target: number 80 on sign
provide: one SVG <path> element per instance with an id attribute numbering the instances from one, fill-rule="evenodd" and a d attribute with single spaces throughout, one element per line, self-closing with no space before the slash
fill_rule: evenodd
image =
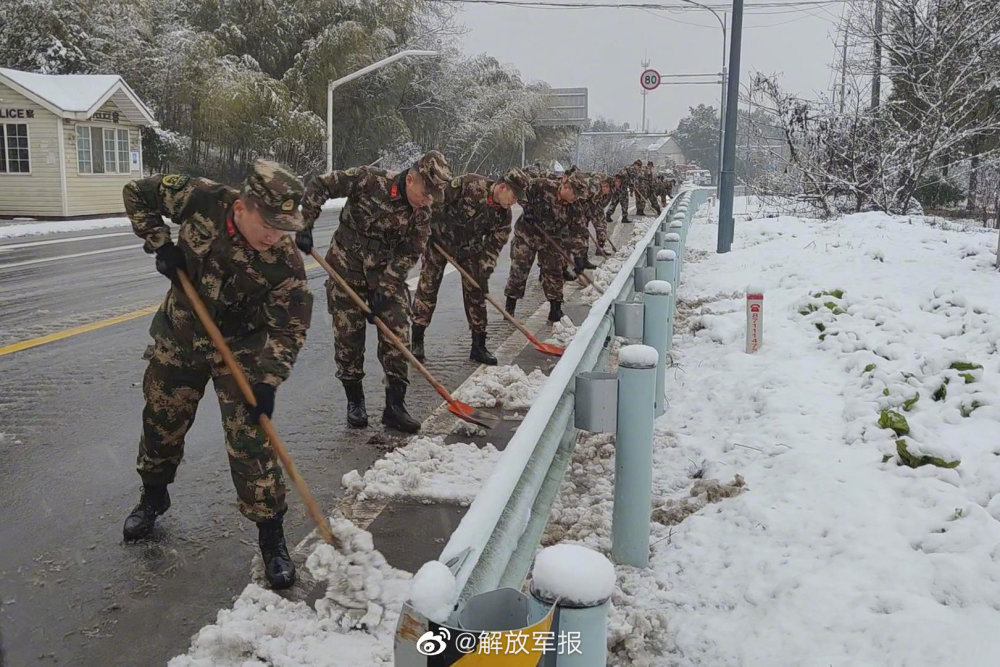
<path id="1" fill-rule="evenodd" d="M 645 69 L 640 76 L 640 85 L 646 90 L 654 90 L 661 84 L 661 78 L 659 72 L 653 69 Z"/>

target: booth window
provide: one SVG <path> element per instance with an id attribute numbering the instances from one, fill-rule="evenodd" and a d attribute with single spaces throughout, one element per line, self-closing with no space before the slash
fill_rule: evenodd
<path id="1" fill-rule="evenodd" d="M 28 128 L 27 124 L 2 124 L 0 128 L 0 173 L 30 173 Z"/>
<path id="2" fill-rule="evenodd" d="M 78 171 L 82 174 L 128 174 L 130 170 L 129 160 L 130 156 L 130 139 L 129 130 L 77 125 L 77 134 Z"/>

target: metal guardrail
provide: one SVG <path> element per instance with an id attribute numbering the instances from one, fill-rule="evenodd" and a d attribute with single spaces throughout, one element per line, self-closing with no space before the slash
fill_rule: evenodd
<path id="1" fill-rule="evenodd" d="M 574 424 L 575 378 L 579 373 L 607 367 L 609 344 L 614 331 L 615 303 L 634 297 L 634 268 L 646 265 L 647 251 L 664 222 L 681 220 L 686 231 L 694 212 L 707 198 L 710 189 L 684 188 L 649 228 L 602 297 L 592 305 L 588 317 L 578 328 L 576 335 L 549 376 L 538 397 L 506 447 L 494 471 L 451 536 L 439 559 L 454 571 L 459 593 L 453 621 L 468 600 L 478 594 L 504 587 L 519 589 L 527 574 L 573 452 L 579 431 Z"/>

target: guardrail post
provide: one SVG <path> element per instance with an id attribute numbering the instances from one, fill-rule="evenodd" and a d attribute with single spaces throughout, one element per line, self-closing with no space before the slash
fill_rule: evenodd
<path id="1" fill-rule="evenodd" d="M 648 567 L 651 505 L 652 465 L 652 441 L 655 404 L 654 400 L 658 355 L 655 349 L 644 345 L 632 345 L 621 348 L 619 366 L 618 411 L 616 442 L 614 496 L 612 531 L 612 558 L 614 562 L 643 568 Z"/>
<path id="2" fill-rule="evenodd" d="M 653 280 L 646 284 L 644 294 L 643 344 L 652 347 L 657 351 L 658 357 L 656 368 L 655 401 L 655 416 L 664 414 L 666 407 L 665 384 L 665 364 L 668 341 L 668 327 L 670 316 L 670 305 L 672 288 L 669 282 L 661 280 Z"/>
<path id="3" fill-rule="evenodd" d="M 680 253 L 680 235 L 674 232 L 671 232 L 666 235 L 664 249 L 672 250 L 675 254 L 674 269 L 674 279 L 669 282 L 675 287 L 675 291 L 679 284 L 681 258 Z"/>
<path id="4" fill-rule="evenodd" d="M 530 586 L 533 617 L 543 616 L 556 603 L 558 613 L 552 633 L 564 639 L 562 651 L 554 650 L 542 657 L 539 666 L 574 667 L 594 667 L 607 665 L 607 631 L 610 600 L 616 581 L 614 566 L 605 556 L 584 546 L 572 544 L 558 544 L 542 550 L 535 559 Z M 576 586 L 580 577 L 585 578 L 589 591 L 583 600 Z"/>
<path id="5" fill-rule="evenodd" d="M 679 277 L 682 270 L 683 258 L 686 246 L 687 231 L 684 224 L 683 220 L 672 220 L 669 226 L 669 233 L 674 233 L 678 235 L 680 240 L 678 249 L 677 264 L 677 272 Z"/>

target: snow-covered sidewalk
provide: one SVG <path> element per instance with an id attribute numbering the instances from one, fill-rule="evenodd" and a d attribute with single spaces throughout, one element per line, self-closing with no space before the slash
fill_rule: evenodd
<path id="1" fill-rule="evenodd" d="M 127 217 L 108 217 L 79 220 L 37 221 L 14 220 L 10 222 L 6 221 L 0 221 L 0 241 L 13 238 L 46 235 L 50 234 L 121 228 L 126 230 L 131 228 L 131 224 Z"/>

